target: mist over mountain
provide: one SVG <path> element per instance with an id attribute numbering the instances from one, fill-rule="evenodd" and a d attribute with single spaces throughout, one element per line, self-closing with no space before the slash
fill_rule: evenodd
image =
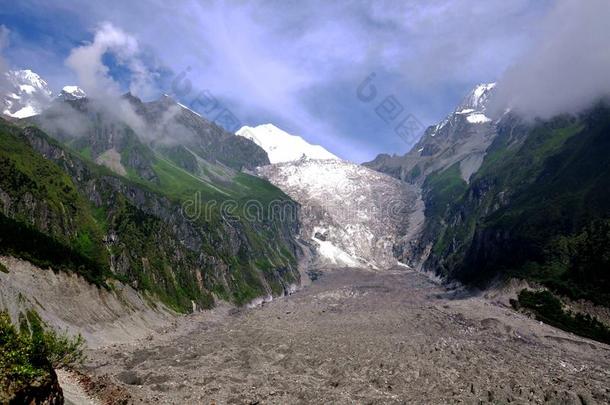
<path id="1" fill-rule="evenodd" d="M 610 48 L 608 44 L 608 36 L 607 25 L 610 14 L 610 3 L 603 0 L 582 1 L 568 0 L 558 2 L 550 15 L 541 22 L 541 33 L 537 36 L 527 52 L 515 61 L 499 79 L 495 95 L 489 107 L 498 115 L 508 108 L 526 117 L 547 119 L 559 114 L 578 112 L 590 107 L 602 98 L 610 96 Z"/>

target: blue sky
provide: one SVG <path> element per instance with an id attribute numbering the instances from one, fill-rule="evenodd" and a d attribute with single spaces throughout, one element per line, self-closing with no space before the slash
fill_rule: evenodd
<path id="1" fill-rule="evenodd" d="M 146 101 L 164 93 L 176 93 L 171 81 L 179 74 L 193 85 L 191 92 L 177 91 L 179 100 L 188 106 L 203 89 L 246 126 L 269 122 L 323 146 L 339 156 L 358 162 L 371 160 L 379 153 L 406 153 L 418 137 L 400 138 L 394 129 L 401 117 L 410 115 L 424 126 L 434 124 L 454 108 L 468 90 L 478 83 L 498 80 L 526 51 L 539 32 L 539 22 L 550 13 L 553 3 L 549 0 L 486 0 L 338 1 L 210 1 L 188 0 L 177 2 L 154 0 L 135 2 L 112 0 L 97 3 L 73 0 L 28 0 L 14 1 L 0 0 L 0 24 L 8 29 L 8 43 L 2 54 L 11 68 L 30 68 L 43 76 L 57 92 L 65 84 L 96 85 L 85 69 L 94 68 L 122 91 L 131 90 Z M 402 107 L 402 115 L 388 124 L 376 114 L 375 107 L 387 96 L 394 96 Z M 365 103 L 356 96 L 358 87 L 371 72 L 375 74 L 376 99 Z M 101 62 L 107 70 L 99 71 L 99 67 L 84 66 L 81 61 L 97 49 L 102 53 Z M 68 62 L 75 49 L 82 50 Z"/>

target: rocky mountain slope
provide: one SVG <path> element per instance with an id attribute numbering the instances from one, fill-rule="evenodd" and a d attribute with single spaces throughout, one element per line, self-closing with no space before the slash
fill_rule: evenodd
<path id="1" fill-rule="evenodd" d="M 75 97 L 73 92 L 69 97 L 64 96 L 55 100 L 44 113 L 30 120 L 56 138 L 115 171 L 128 172 L 131 168 L 138 176 L 155 181 L 151 168 L 155 154 L 161 155 L 172 163 L 197 176 L 210 179 L 216 174 L 227 172 L 234 174 L 243 168 L 250 169 L 269 162 L 265 151 L 253 142 L 242 137 L 237 137 L 165 95 L 155 101 L 144 102 L 129 93 L 116 100 L 92 100 L 85 97 Z M 123 169 L 117 164 L 106 163 L 117 154 L 121 155 Z"/>
<path id="2" fill-rule="evenodd" d="M 430 173 L 449 167 L 455 163 L 459 163 L 460 176 L 466 181 L 477 171 L 482 162 L 488 147 L 496 136 L 495 125 L 486 113 L 488 99 L 493 93 L 495 83 L 477 85 L 464 99 L 454 111 L 438 124 L 428 128 L 415 146 L 404 156 L 382 154 L 364 165 L 375 170 L 388 174 L 407 182 L 421 185 Z"/>
<path id="3" fill-rule="evenodd" d="M 448 188 L 440 195 L 430 194 L 429 179 L 435 174 L 452 168 L 462 181 L 467 184 L 473 174 L 480 168 L 489 147 L 497 135 L 497 124 L 486 115 L 488 102 L 494 91 L 495 83 L 476 85 L 464 98 L 455 110 L 439 123 L 428 128 L 415 146 L 403 156 L 380 154 L 374 160 L 363 165 L 372 169 L 392 176 L 414 186 L 414 190 L 420 195 L 420 205 L 425 198 L 425 209 L 426 225 L 429 225 L 435 207 L 444 207 L 454 196 L 453 184 L 441 186 Z M 420 268 L 430 252 L 431 247 L 427 240 L 436 236 L 431 232 L 427 237 L 418 233 L 426 229 L 422 226 L 401 239 L 395 248 L 396 258 L 415 268 Z"/>
<path id="4" fill-rule="evenodd" d="M 267 182 L 241 172 L 237 168 L 267 162 L 264 151 L 247 139 L 231 140 L 216 127 L 194 114 L 166 101 L 141 105 L 143 112 L 152 114 L 152 109 L 174 109 L 170 118 L 151 127 L 136 127 L 137 133 L 127 122 L 125 112 L 98 105 L 86 98 L 68 101 L 58 100 L 43 114 L 15 126 L 3 121 L 0 126 L 2 171 L 0 183 L 2 234 L 15 236 L 0 240 L 1 253 L 27 259 L 36 264 L 79 273 L 93 283 L 104 287 L 107 277 L 120 279 L 141 291 L 146 291 L 180 312 L 212 305 L 214 297 L 245 303 L 261 295 L 282 295 L 300 280 L 297 265 L 298 248 L 294 240 L 299 228 L 296 221 L 276 221 L 265 213 L 253 220 L 243 215 L 244 204 L 251 200 L 266 205 L 270 200 L 293 204 L 287 196 Z M 188 147 L 178 144 L 171 148 L 145 137 L 150 134 L 170 134 L 167 126 L 180 124 L 190 132 Z M 232 158 L 205 159 L 197 155 L 198 148 L 216 147 Z M 28 127 L 28 121 L 48 130 L 54 138 L 33 127 Z M 185 169 L 189 162 L 197 163 L 190 171 Z M 138 101 L 122 99 L 129 106 Z M 171 155 L 173 151 L 185 152 L 186 158 L 179 154 Z"/>
<path id="5" fill-rule="evenodd" d="M 490 147 L 481 168 L 467 184 L 460 179 L 456 166 L 428 177 L 425 186 L 429 223 L 427 242 L 432 244 L 431 255 L 424 266 L 466 281 L 484 281 L 499 275 L 512 275 L 538 280 L 555 290 L 576 299 L 587 298 L 600 304 L 610 306 L 608 278 L 603 269 L 608 267 L 604 246 L 609 236 L 610 200 L 606 191 L 610 185 L 610 146 L 607 135 L 610 131 L 610 108 L 604 103 L 581 114 L 532 123 L 524 122 L 515 117 L 507 117 L 498 124 L 498 135 Z"/>
<path id="6" fill-rule="evenodd" d="M 339 158 L 319 145 L 312 145 L 299 136 L 292 135 L 278 128 L 272 124 L 266 124 L 255 127 L 244 126 L 235 134 L 253 141 L 267 152 L 270 162 L 274 164 L 293 161 L 297 160 L 304 156 L 309 159 L 333 159 L 338 160 Z"/>
<path id="7" fill-rule="evenodd" d="M 606 100 L 586 111 L 545 120 L 528 121 L 508 111 L 493 120 L 485 115 L 487 102 L 493 95 L 493 85 L 480 85 L 473 90 L 456 110 L 440 123 L 429 128 L 415 147 L 403 157 L 382 155 L 365 165 L 419 187 L 425 206 L 425 220 L 420 233 L 398 245 L 396 252 L 401 261 L 449 279 L 485 287 L 492 281 L 521 278 L 550 289 L 555 295 L 520 294 L 520 305 L 537 308 L 537 316 L 555 325 L 595 338 L 606 339 L 606 329 L 596 320 L 566 312 L 557 297 L 565 301 L 584 300 L 590 304 L 610 307 L 610 284 L 604 270 L 608 265 L 606 247 L 609 240 L 610 202 L 608 196 L 610 157 L 608 141 L 610 109 Z"/>
<path id="8" fill-rule="evenodd" d="M 396 268 L 386 272 L 373 272 L 356 269 L 334 270 L 299 293 L 252 310 L 234 311 L 222 308 L 181 318 L 177 326 L 148 340 L 101 349 L 92 353 L 91 370 L 98 376 L 111 376 L 131 394 L 133 403 L 190 403 L 195 402 L 284 404 L 301 403 L 457 404 L 604 404 L 609 402 L 608 377 L 609 347 L 556 329 L 478 296 L 456 297 L 421 273 Z"/>
<path id="9" fill-rule="evenodd" d="M 396 264 L 393 249 L 401 237 L 420 225 L 418 218 L 420 205 L 417 204 L 417 193 L 389 176 L 371 170 L 356 164 L 339 160 L 316 160 L 303 158 L 298 161 L 265 166 L 258 169 L 257 173 L 270 181 L 284 191 L 302 206 L 299 218 L 302 222 L 301 237 L 312 242 L 320 255 L 322 264 L 353 267 L 366 266 L 383 269 Z"/>

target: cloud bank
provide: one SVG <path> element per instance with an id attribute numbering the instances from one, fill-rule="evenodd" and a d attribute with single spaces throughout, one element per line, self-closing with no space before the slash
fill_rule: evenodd
<path id="1" fill-rule="evenodd" d="M 495 80 L 524 48 L 538 28 L 538 22 L 547 11 L 553 0 L 412 0 L 362 1 L 276 0 L 244 2 L 240 0 L 185 0 L 178 5 L 161 0 L 86 2 L 75 0 L 23 0 L 13 5 L 14 15 L 42 22 L 34 28 L 53 40 L 79 33 L 77 43 L 94 27 L 100 28 L 90 42 L 71 54 L 75 69 L 95 91 L 113 86 L 108 80 L 114 74 L 98 64 L 109 52 L 139 79 L 129 83 L 128 89 L 145 99 L 158 78 L 147 74 L 148 62 L 141 54 L 148 50 L 177 74 L 190 68 L 188 78 L 193 84 L 193 94 L 205 89 L 232 111 L 243 124 L 254 125 L 271 122 L 314 143 L 322 145 L 341 157 L 357 161 L 370 160 L 379 152 L 404 153 L 412 146 L 394 133 L 394 127 L 379 119 L 373 106 L 361 102 L 355 95 L 356 88 L 372 72 L 376 72 L 381 98 L 393 94 L 407 110 L 426 125 L 435 123 L 446 115 L 476 83 Z M 41 56 L 47 44 L 23 43 L 21 47 L 35 50 L 36 59 L 26 59 L 31 68 L 46 76 L 46 65 Z M 86 66 L 85 55 L 91 56 L 96 63 Z M 55 22 L 70 20 L 68 34 L 65 25 Z M 41 66 L 32 65 L 32 60 L 41 60 Z M 111 26 L 99 25 L 106 20 Z"/>
<path id="2" fill-rule="evenodd" d="M 549 118 L 560 113 L 574 113 L 590 106 L 601 98 L 610 95 L 610 38 L 609 34 L 610 2 L 606 0 L 560 0 L 543 23 L 541 34 L 529 51 L 519 58 L 500 80 L 491 107 L 498 112 L 508 108 L 529 118 Z"/>

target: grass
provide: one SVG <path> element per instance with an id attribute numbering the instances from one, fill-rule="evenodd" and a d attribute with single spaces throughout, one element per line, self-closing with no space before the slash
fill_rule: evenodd
<path id="1" fill-rule="evenodd" d="M 426 217 L 437 217 L 443 214 L 450 204 L 460 199 L 467 188 L 467 183 L 461 177 L 459 163 L 457 163 L 443 171 L 433 173 L 427 179 L 424 188 L 427 190 L 426 197 L 427 202 L 426 207 Z"/>
<path id="2" fill-rule="evenodd" d="M 159 192 L 179 200 L 191 198 L 198 192 L 204 202 L 215 200 L 218 201 L 223 201 L 230 198 L 230 194 L 221 188 L 216 186 L 177 166 L 162 157 L 157 156 L 153 164 L 153 169 L 159 178 L 159 186 L 155 189 Z"/>
<path id="3" fill-rule="evenodd" d="M 82 364 L 86 358 L 84 353 L 85 341 L 81 335 L 71 336 L 57 332 L 51 328 L 47 328 L 37 312 L 29 309 L 21 319 L 20 334 L 30 338 L 35 350 L 41 355 L 46 357 L 51 364 L 53 368 L 69 368 Z"/>
<path id="4" fill-rule="evenodd" d="M 93 160 L 91 146 L 87 146 L 85 147 L 79 151 L 82 156 L 86 159 L 91 160 Z"/>
<path id="5" fill-rule="evenodd" d="M 30 262 L 42 268 L 49 268 L 69 272 L 76 272 L 95 285 L 104 286 L 107 270 L 102 263 L 95 261 L 81 252 L 41 232 L 36 228 L 25 223 L 8 218 L 4 214 L 0 214 L 0 249 L 0 253 L 21 258 Z"/>

